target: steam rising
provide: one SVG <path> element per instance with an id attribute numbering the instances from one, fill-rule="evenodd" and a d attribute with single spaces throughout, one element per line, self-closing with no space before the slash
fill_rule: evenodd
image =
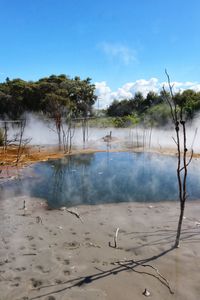
<path id="1" fill-rule="evenodd" d="M 172 137 L 175 137 L 175 133 L 173 127 L 157 128 L 151 128 L 135 127 L 133 128 L 89 128 L 87 142 L 85 147 L 91 147 L 99 149 L 106 149 L 106 144 L 102 138 L 109 134 L 111 130 L 113 139 L 109 146 L 112 149 L 125 149 L 128 145 L 128 148 L 138 146 L 143 147 L 147 149 L 152 148 L 162 149 L 167 148 L 177 148 Z M 44 120 L 34 115 L 28 115 L 27 119 L 28 119 L 24 134 L 24 138 L 31 138 L 31 145 L 57 145 L 58 140 L 55 126 L 53 122 L 54 121 Z M 196 153 L 200 153 L 200 135 L 199 124 L 200 126 L 199 116 L 197 116 L 192 123 L 188 122 L 187 125 L 187 146 L 189 150 L 192 147 Z M 83 147 L 82 128 L 75 128 L 75 133 L 72 142 L 74 146 Z M 9 132 L 9 138 L 11 138 L 18 130 L 10 127 Z"/>

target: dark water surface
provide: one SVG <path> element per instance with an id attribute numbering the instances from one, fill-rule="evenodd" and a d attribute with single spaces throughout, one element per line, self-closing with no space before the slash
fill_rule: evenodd
<path id="1" fill-rule="evenodd" d="M 68 206 L 82 204 L 93 204 L 134 201 L 147 202 L 176 200 L 178 197 L 177 190 L 176 167 L 176 158 L 172 157 L 146 153 L 141 153 L 119 152 L 113 153 L 106 152 L 99 153 L 75 155 L 61 159 L 38 163 L 30 167 L 25 169 L 22 179 L 18 179 L 4 184 L 0 186 L 1 196 L 24 195 L 46 199 L 51 207 Z M 190 199 L 200 199 L 200 164 L 198 160 L 193 160 L 188 169 L 188 194 Z"/>

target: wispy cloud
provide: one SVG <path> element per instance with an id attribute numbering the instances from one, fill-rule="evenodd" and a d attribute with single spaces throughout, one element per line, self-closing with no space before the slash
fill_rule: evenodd
<path id="1" fill-rule="evenodd" d="M 128 65 L 132 62 L 137 61 L 136 53 L 135 50 L 131 49 L 130 48 L 126 46 L 121 44 L 117 44 L 105 42 L 104 42 L 99 45 L 99 46 L 102 51 L 110 58 L 115 60 L 119 60 L 121 62 L 126 65 Z"/>

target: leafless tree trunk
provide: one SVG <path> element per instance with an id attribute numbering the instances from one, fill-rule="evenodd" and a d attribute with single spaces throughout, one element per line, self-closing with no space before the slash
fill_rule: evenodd
<path id="1" fill-rule="evenodd" d="M 193 153 L 192 149 L 191 154 L 189 161 L 187 161 L 187 153 L 188 149 L 187 148 L 186 125 L 185 120 L 183 120 L 183 107 L 178 108 L 174 97 L 173 90 L 173 86 L 171 85 L 170 78 L 166 70 L 165 72 L 168 80 L 168 84 L 170 95 L 168 96 L 166 92 L 164 86 L 163 89 L 165 98 L 170 108 L 172 120 L 175 127 L 176 137 L 174 140 L 176 144 L 177 148 L 177 176 L 179 196 L 180 206 L 180 212 L 175 243 L 174 247 L 177 248 L 179 247 L 181 231 L 184 213 L 185 208 L 185 204 L 187 197 L 187 168 L 190 163 L 192 159 Z M 183 151 L 180 150 L 182 145 Z M 182 135 L 182 141 L 180 140 Z"/>
<path id="2" fill-rule="evenodd" d="M 59 150 L 61 150 L 61 144 L 62 146 L 61 137 L 61 133 L 62 123 L 62 119 L 60 113 L 56 113 L 55 118 L 54 116 L 55 121 L 56 129 L 58 137 Z"/>
<path id="3" fill-rule="evenodd" d="M 8 152 L 7 151 L 8 139 L 8 132 L 7 123 L 5 120 L 4 125 L 4 153 Z"/>
<path id="4" fill-rule="evenodd" d="M 67 127 L 66 132 L 62 125 L 63 138 L 63 142 L 64 152 L 71 153 L 72 145 L 72 140 L 74 136 L 75 130 L 75 125 L 72 121 L 71 117 L 69 117 L 67 123 Z"/>
<path id="5" fill-rule="evenodd" d="M 82 125 L 83 139 L 83 140 L 84 145 L 87 139 L 88 141 L 88 122 L 87 118 L 84 118 L 82 121 Z"/>
<path id="6" fill-rule="evenodd" d="M 30 138 L 23 139 L 24 132 L 26 125 L 26 120 L 21 120 L 20 125 L 19 140 L 17 155 L 16 164 L 18 164 L 21 157 L 25 149 L 25 148 L 27 145 L 31 140 Z"/>

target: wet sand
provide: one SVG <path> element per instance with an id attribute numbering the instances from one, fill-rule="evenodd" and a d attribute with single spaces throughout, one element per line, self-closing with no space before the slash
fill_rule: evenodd
<path id="1" fill-rule="evenodd" d="M 60 299 L 91 300 L 96 299 L 119 300 L 146 299 L 143 293 L 146 288 L 150 293 L 149 299 L 162 300 L 174 299 L 179 300 L 199 300 L 200 290 L 200 201 L 192 202 L 187 202 L 182 234 L 181 248 L 170 250 L 174 243 L 179 211 L 179 202 L 157 203 L 130 203 L 88 206 L 81 206 L 69 209 L 80 214 L 81 220 L 65 210 L 49 210 L 41 199 L 19 197 L 0 201 L 0 226 L 1 230 L 0 249 L 0 300 Z M 119 228 L 117 248 L 113 248 L 115 232 Z M 26 209 L 23 211 L 24 201 Z"/>

